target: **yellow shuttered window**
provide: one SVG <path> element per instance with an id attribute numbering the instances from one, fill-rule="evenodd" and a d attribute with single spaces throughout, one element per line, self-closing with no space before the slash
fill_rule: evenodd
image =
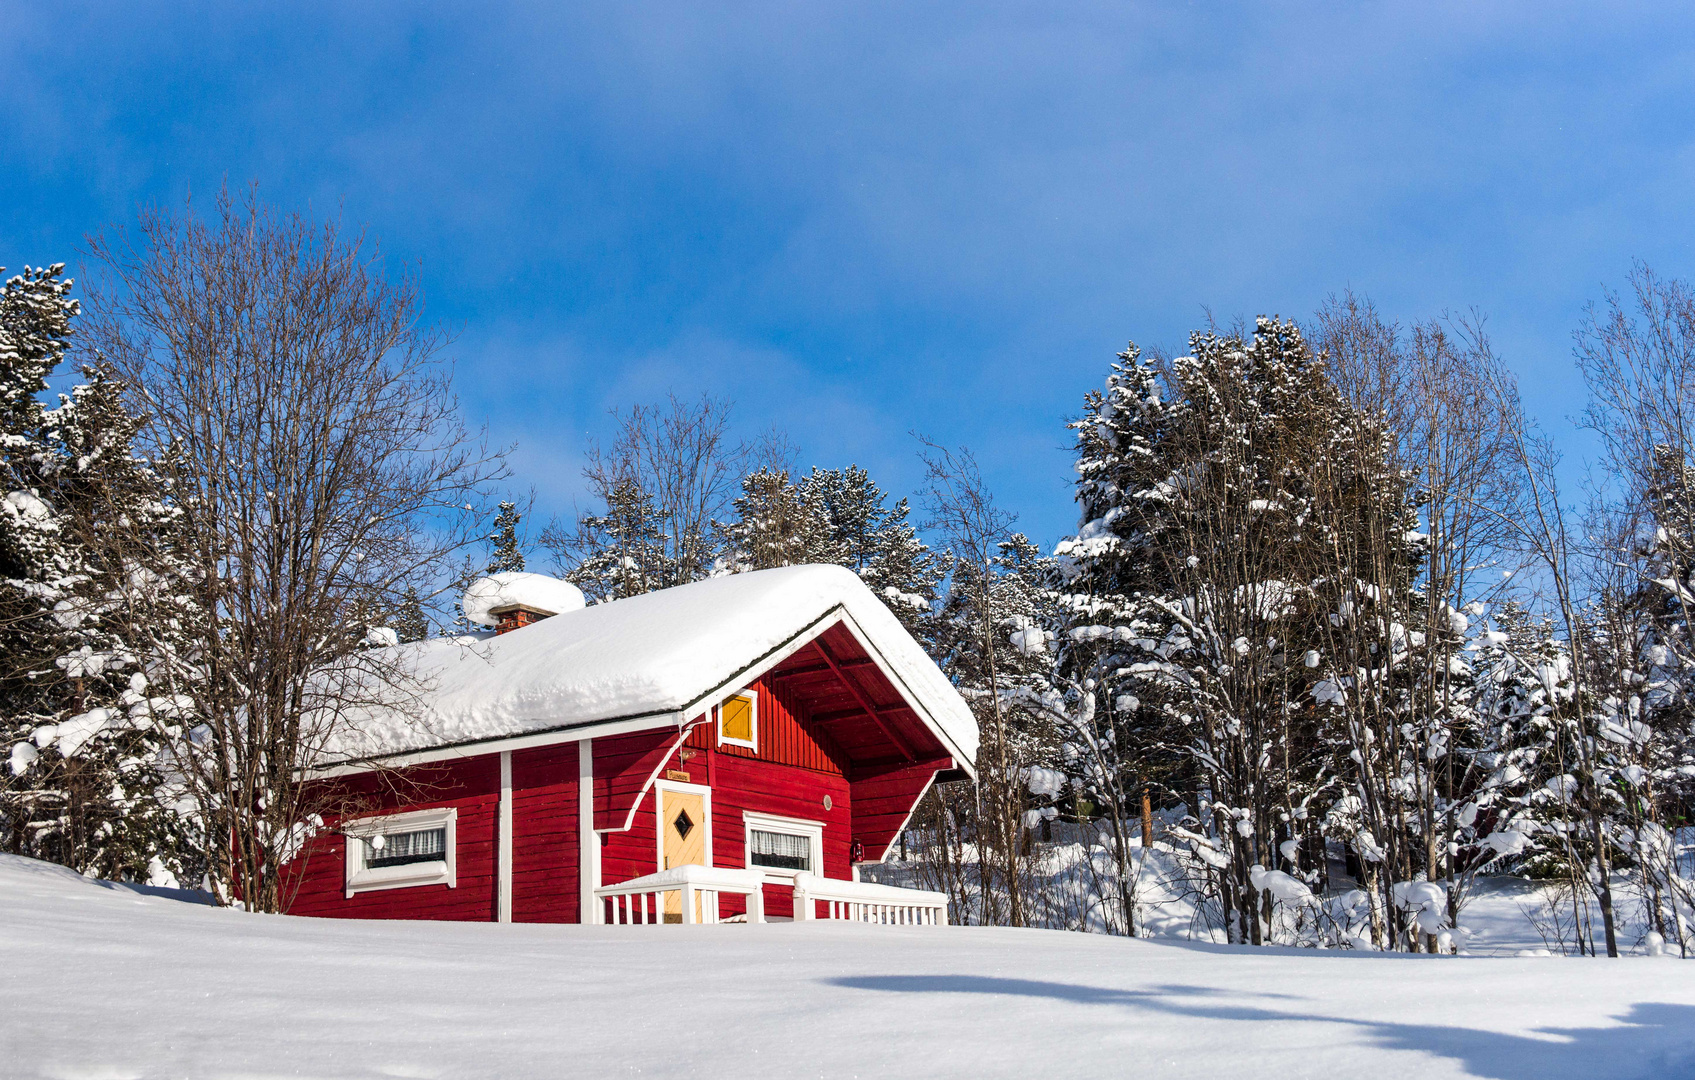
<path id="1" fill-rule="evenodd" d="M 720 707 L 719 722 L 719 742 L 756 748 L 757 720 L 756 695 L 751 691 L 728 698 Z"/>

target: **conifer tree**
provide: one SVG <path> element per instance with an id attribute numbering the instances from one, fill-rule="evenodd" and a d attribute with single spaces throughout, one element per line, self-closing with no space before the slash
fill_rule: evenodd
<path id="1" fill-rule="evenodd" d="M 423 640 L 429 636 L 430 624 L 415 586 L 408 586 L 404 592 L 402 602 L 390 621 L 390 626 L 394 630 L 398 640 L 403 643 Z"/>
<path id="2" fill-rule="evenodd" d="M 729 403 L 705 397 L 693 404 L 672 396 L 664 405 L 635 407 L 615 414 L 619 428 L 610 446 L 590 445 L 583 475 L 602 510 L 579 515 L 572 523 L 552 522 L 540 538 L 565 577 L 598 602 L 680 585 L 711 575 L 718 563 L 718 522 L 727 512 L 754 449 L 746 444 L 732 444 L 728 437 Z"/>
<path id="3" fill-rule="evenodd" d="M 887 495 L 862 468 L 852 465 L 840 470 L 814 470 L 798 484 L 800 499 L 813 507 L 826 524 L 826 536 L 809 555 L 809 561 L 836 562 L 856 571 L 918 640 L 926 641 L 930 633 L 927 622 L 936 606 L 944 572 L 934 552 L 925 545 L 910 522 L 910 508 L 906 498 L 889 505 Z"/>
<path id="4" fill-rule="evenodd" d="M 491 556 L 486 571 L 490 574 L 509 571 L 524 571 L 525 559 L 519 545 L 517 530 L 521 517 L 512 501 L 502 501 L 499 505 L 499 513 L 494 522 L 494 530 L 488 538 L 492 546 Z"/>
<path id="5" fill-rule="evenodd" d="M 792 482 L 787 471 L 763 467 L 742 479 L 742 493 L 734 502 L 735 520 L 716 526 L 722 542 L 721 568 L 732 573 L 817 562 L 841 562 L 843 553 L 830 534 L 829 524 L 816 500 L 807 497 L 807 493 Z"/>
<path id="6" fill-rule="evenodd" d="M 1124 748 L 1118 768 L 1180 786 L 1196 817 L 1180 835 L 1189 843 L 1232 940 L 1261 943 L 1272 925 L 1273 898 L 1258 886 L 1270 869 L 1318 880 L 1316 814 L 1339 783 L 1324 756 L 1320 692 L 1339 643 L 1325 632 L 1354 589 L 1344 578 L 1367 568 L 1331 566 L 1335 549 L 1378 551 L 1364 540 L 1406 533 L 1407 489 L 1401 478 L 1373 469 L 1357 447 L 1381 436 L 1342 399 L 1292 323 L 1261 318 L 1251 337 L 1209 332 L 1192 335 L 1189 354 L 1158 373 L 1132 347 L 1120 356 L 1102 393 L 1091 395 L 1077 424 L 1080 531 L 1057 549 L 1065 621 L 1060 630 L 1062 671 L 1094 694 L 1098 742 Z M 1395 548 L 1377 580 L 1404 592 L 1417 557 Z M 1366 622 L 1391 634 L 1389 619 Z"/>
<path id="7" fill-rule="evenodd" d="M 815 469 L 797 482 L 782 468 L 763 467 L 742 480 L 742 494 L 734 501 L 735 519 L 715 525 L 723 547 L 718 570 L 730 573 L 807 563 L 831 563 L 851 568 L 920 641 L 928 641 L 944 573 L 935 555 L 920 538 L 910 522 L 910 507 L 904 498 L 890 507 L 887 496 L 864 469 L 851 465 L 844 469 Z"/>
<path id="8" fill-rule="evenodd" d="M 8 280 L 0 292 L 0 437 L 4 446 L 0 502 L 0 655 L 6 659 L 0 674 L 0 701 L 9 760 L 2 808 L 6 850 L 72 860 L 71 844 L 65 836 L 67 793 L 47 775 L 35 734 L 39 730 L 41 743 L 53 742 L 56 721 L 70 715 L 70 686 L 54 661 L 72 651 L 73 639 L 67 628 L 52 618 L 53 606 L 67 599 L 83 568 L 69 541 L 65 512 L 50 503 L 58 456 L 50 444 L 45 411 L 39 396 L 68 349 L 78 305 L 69 295 L 73 282 L 61 277 L 62 265 L 30 270 Z"/>
<path id="9" fill-rule="evenodd" d="M 561 575 L 578 586 L 592 603 L 616 600 L 683 583 L 679 578 L 688 571 L 672 554 L 667 544 L 663 518 L 655 509 L 652 497 L 632 478 L 615 482 L 606 494 L 606 513 L 582 517 L 569 549 L 578 560 Z M 566 550 L 562 544 L 555 550 Z"/>
<path id="10" fill-rule="evenodd" d="M 0 674 L 0 718 L 9 751 L 0 803 L 8 847 L 104 876 L 157 881 L 198 878 L 204 870 L 193 821 L 172 791 L 171 748 L 185 726 L 177 698 L 150 685 L 150 675 L 170 653 L 186 653 L 200 618 L 183 584 L 180 519 L 164 478 L 131 449 L 140 421 L 124 408 L 121 385 L 101 363 L 84 370 L 88 381 L 47 410 L 35 395 L 65 355 L 77 309 L 58 266 L 11 279 L 0 302 L 0 381 L 6 406 L 6 511 L 0 518 L 0 592 L 7 662 Z"/>

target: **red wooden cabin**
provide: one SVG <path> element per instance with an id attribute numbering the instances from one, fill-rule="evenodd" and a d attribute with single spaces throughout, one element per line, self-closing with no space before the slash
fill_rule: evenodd
<path id="1" fill-rule="evenodd" d="M 611 603 L 562 611 L 557 581 L 539 590 L 547 605 L 525 602 L 527 574 L 484 585 L 486 618 L 511 628 L 493 635 L 397 647 L 414 667 L 421 693 L 358 718 L 311 779 L 335 787 L 360 809 L 314 837 L 294 864 L 293 914 L 336 917 L 568 922 L 634 918 L 636 884 L 667 870 L 696 884 L 641 900 L 639 921 L 727 918 L 745 912 L 757 888 L 765 916 L 791 916 L 798 882 L 828 900 L 874 902 L 880 886 L 852 887 L 854 859 L 881 860 L 938 774 L 972 770 L 978 729 L 955 689 L 857 576 L 840 568 L 807 565 L 718 578 Z M 800 918 L 843 909 L 806 902 Z M 711 895 L 689 902 L 697 885 Z"/>

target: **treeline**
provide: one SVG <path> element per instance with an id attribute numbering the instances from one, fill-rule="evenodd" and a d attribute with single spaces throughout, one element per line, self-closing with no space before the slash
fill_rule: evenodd
<path id="1" fill-rule="evenodd" d="M 1629 299 L 1608 296 L 1578 329 L 1578 364 L 1591 393 L 1584 423 L 1600 436 L 1607 456 L 1580 509 L 1559 486 L 1553 442 L 1525 414 L 1515 382 L 1474 317 L 1395 326 L 1359 296 L 1337 297 L 1302 325 L 1278 319 L 1194 333 L 1184 356 L 1150 358 L 1127 348 L 1074 422 L 1079 529 L 1046 554 L 1012 528 L 967 452 L 923 444 L 922 534 L 859 469 L 795 475 L 781 444 L 725 449 L 723 408 L 710 402 L 625 413 L 614 449 L 592 455 L 589 476 L 604 508 L 543 536 L 563 571 L 595 597 L 615 597 L 713 574 L 801 562 L 841 562 L 859 570 L 946 670 L 976 710 L 984 736 L 977 783 L 935 791 L 902 844 L 919 880 L 952 894 L 957 916 L 973 921 L 1103 928 L 1129 934 L 1174 891 L 1225 941 L 1447 951 L 1463 945 L 1461 914 L 1479 873 L 1517 870 L 1558 885 L 1571 947 L 1617 954 L 1624 888 L 1632 939 L 1686 944 L 1694 896 L 1686 828 L 1695 764 L 1687 702 L 1692 480 L 1682 402 L 1695 382 L 1695 304 L 1684 286 L 1642 269 Z M 1052 874 L 1055 823 L 1089 850 L 1062 882 Z M 1167 861 L 1150 864 L 1142 800 L 1159 806 Z"/>
<path id="2" fill-rule="evenodd" d="M 415 691 L 383 645 L 466 628 L 453 605 L 467 579 L 540 561 L 602 602 L 717 575 L 799 563 L 834 562 L 856 570 L 948 673 L 979 717 L 979 781 L 934 790 L 902 840 L 904 874 L 950 893 L 959 920 L 1141 932 L 1163 898 L 1182 893 L 1206 932 L 1231 941 L 1446 951 L 1478 874 L 1512 869 L 1562 884 L 1577 947 L 1612 953 L 1650 932 L 1686 950 L 1695 897 L 1687 829 L 1695 762 L 1687 695 L 1695 671 L 1687 612 L 1695 537 L 1695 435 L 1685 406 L 1695 388 L 1695 295 L 1639 267 L 1628 296 L 1606 296 L 1577 329 L 1577 362 L 1590 394 L 1583 420 L 1605 451 L 1580 507 L 1557 482 L 1557 456 L 1475 318 L 1392 324 L 1361 297 L 1340 296 L 1302 323 L 1272 319 L 1196 332 L 1181 357 L 1122 352 L 1073 422 L 1079 528 L 1047 552 L 1016 531 L 967 451 L 921 442 L 924 480 L 913 507 L 857 467 L 801 469 L 783 437 L 736 442 L 726 403 L 672 399 L 619 412 L 611 441 L 588 447 L 589 508 L 523 539 L 525 508 L 495 499 L 509 480 L 502 451 L 463 429 L 415 281 L 389 279 L 365 237 L 269 210 L 252 194 L 221 197 L 208 219 L 157 213 L 92 245 L 106 282 L 84 315 L 59 267 L 25 272 L 0 292 L 0 396 L 5 444 L 0 511 L 0 715 L 8 763 L 0 779 L 0 845 L 105 876 L 201 885 L 265 910 L 287 906 L 278 868 L 335 806 L 312 804 L 296 778 L 340 724 Z M 41 400 L 49 379 L 74 361 L 86 381 L 50 406 Z M 1067 843 L 1083 852 L 1057 896 L 1052 860 Z"/>
<path id="3" fill-rule="evenodd" d="M 955 890 L 958 906 L 993 922 L 1060 910 L 1031 834 L 1056 816 L 1099 819 L 1106 872 L 1091 858 L 1086 886 L 1097 925 L 1134 934 L 1153 849 L 1129 841 L 1141 792 L 1166 808 L 1176 881 L 1158 881 L 1162 897 L 1185 891 L 1211 929 L 1229 941 L 1448 951 L 1464 943 L 1457 919 L 1479 872 L 1512 869 L 1563 884 L 1571 946 L 1618 955 L 1621 888 L 1634 914 L 1633 940 L 1687 950 L 1694 889 L 1687 832 L 1695 774 L 1688 609 L 1695 500 L 1688 404 L 1695 386 L 1695 302 L 1686 286 L 1637 269 L 1629 299 L 1608 295 L 1578 329 L 1577 363 L 1591 395 L 1583 419 L 1606 450 L 1580 513 L 1558 485 L 1553 444 L 1525 415 L 1514 381 L 1473 319 L 1395 326 L 1354 295 L 1331 301 L 1303 327 L 1277 319 L 1193 334 L 1186 356 L 1150 359 L 1129 347 L 1074 423 L 1080 529 L 1034 561 L 1009 537 L 985 564 L 1008 598 L 990 617 L 1000 635 L 975 668 L 954 665 L 986 724 L 984 786 L 970 798 L 943 792 L 926 834 L 931 882 Z M 1358 888 L 1331 889 L 1344 867 Z"/>

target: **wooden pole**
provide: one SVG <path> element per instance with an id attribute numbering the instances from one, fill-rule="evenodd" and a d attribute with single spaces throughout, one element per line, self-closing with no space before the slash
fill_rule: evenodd
<path id="1" fill-rule="evenodd" d="M 1145 851 L 1151 848 L 1153 841 L 1153 828 L 1150 792 L 1145 786 L 1142 790 L 1141 811 L 1142 845 Z"/>

